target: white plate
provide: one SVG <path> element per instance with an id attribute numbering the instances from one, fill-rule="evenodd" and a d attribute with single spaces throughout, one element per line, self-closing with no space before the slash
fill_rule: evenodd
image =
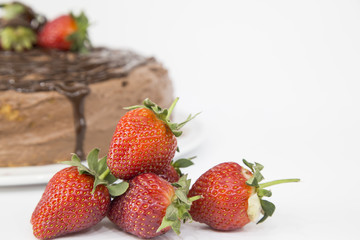
<path id="1" fill-rule="evenodd" d="M 54 174 L 66 166 L 62 164 L 53 164 L 51 165 L 38 166 L 20 167 L 16 167 L 0 168 L 0 186 L 4 186 L 25 185 L 47 183 Z M 203 139 L 203 129 L 201 123 L 198 119 L 194 119 L 183 127 L 183 133 L 178 139 L 178 144 L 180 151 L 176 153 L 175 158 L 176 159 L 180 157 L 192 157 L 188 155 L 186 155 L 198 147 L 201 143 Z M 181 110 L 175 119 L 177 119 L 181 116 L 181 120 L 183 120 L 187 117 L 183 117 Z"/>

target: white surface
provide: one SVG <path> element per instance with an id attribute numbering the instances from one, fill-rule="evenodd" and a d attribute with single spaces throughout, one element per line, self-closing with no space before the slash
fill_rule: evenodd
<path id="1" fill-rule="evenodd" d="M 265 164 L 264 174 L 267 180 L 295 177 L 303 179 L 301 183 L 272 187 L 273 194 L 272 201 L 278 206 L 274 216 L 262 224 L 246 226 L 243 230 L 227 233 L 212 231 L 200 224 L 185 225 L 179 238 L 170 232 L 159 239 L 253 239 L 257 240 L 280 239 L 358 239 L 360 203 L 358 170 L 360 166 L 360 93 L 360 2 L 343 0 L 305 1 L 151 1 L 76 1 L 64 0 L 60 2 L 32 0 L 32 4 L 36 9 L 55 16 L 68 10 L 84 9 L 94 22 L 91 34 L 95 46 L 102 44 L 117 47 L 129 47 L 149 55 L 154 55 L 167 66 L 174 81 L 177 95 L 180 96 L 179 107 L 186 108 L 191 112 L 203 112 L 198 118 L 204 123 L 205 141 L 194 153 L 198 156 L 196 165 L 188 169 L 189 175 L 195 180 L 206 170 L 218 163 L 226 161 L 239 161 L 243 158 Z M 32 212 L 44 189 L 44 185 L 22 187 L 0 187 L 0 217 L 1 239 L 34 239 L 29 221 Z M 63 239 L 94 239 L 98 237 L 109 239 L 136 239 L 117 230 L 110 224 L 104 222 L 87 232 L 69 236 Z"/>
<path id="2" fill-rule="evenodd" d="M 67 166 L 63 164 L 50 164 L 52 165 L 36 166 L 22 167 L 0 168 L 0 186 L 7 186 L 26 185 L 39 184 L 43 183 L 46 184 L 56 172 Z M 204 139 L 204 130 L 200 121 L 195 118 L 191 123 L 186 125 L 182 128 L 183 134 L 177 138 L 178 146 L 180 151 L 175 153 L 175 160 L 184 157 L 186 158 L 194 156 L 189 154 L 194 150 L 198 148 Z M 175 114 L 174 122 L 181 122 L 185 120 L 188 116 L 183 111 L 176 109 L 174 114 Z"/>

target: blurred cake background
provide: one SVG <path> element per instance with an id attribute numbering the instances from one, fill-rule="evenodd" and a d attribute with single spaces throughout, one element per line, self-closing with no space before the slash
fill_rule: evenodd
<path id="1" fill-rule="evenodd" d="M 0 52 L 0 146 L 0 167 L 16 167 L 52 164 L 68 160 L 71 152 L 75 152 L 82 160 L 92 148 L 99 148 L 106 154 L 117 122 L 126 111 L 123 107 L 141 104 L 145 98 L 149 98 L 161 106 L 168 107 L 173 100 L 173 86 L 166 69 L 155 58 L 142 56 L 128 49 L 112 49 L 105 45 L 101 47 L 94 45 L 88 39 L 87 27 L 89 23 L 86 14 L 67 11 L 53 17 L 45 12 L 40 12 L 34 7 L 15 2 L 2 5 Z M 66 39 L 71 39 L 71 45 Z"/>

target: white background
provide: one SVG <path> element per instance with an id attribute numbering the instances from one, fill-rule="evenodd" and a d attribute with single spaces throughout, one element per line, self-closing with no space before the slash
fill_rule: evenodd
<path id="1" fill-rule="evenodd" d="M 188 224 L 184 226 L 180 238 L 170 232 L 158 239 L 331 239 L 358 239 L 360 207 L 359 181 L 360 141 L 360 1 L 270 1 L 148 1 L 144 0 L 114 1 L 65 0 L 59 1 L 24 1 L 51 18 L 72 10 L 76 13 L 84 9 L 93 24 L 89 33 L 94 45 L 133 49 L 143 54 L 154 56 L 167 67 L 175 85 L 176 96 L 180 97 L 178 107 L 193 113 L 202 112 L 197 121 L 201 123 L 205 132 L 202 145 L 191 153 L 197 155 L 196 164 L 187 170 L 194 181 L 206 170 L 218 163 L 228 161 L 240 162 L 242 158 L 265 165 L 263 173 L 267 180 L 295 177 L 301 178 L 301 183 L 288 184 L 271 187 L 273 194 L 272 201 L 278 206 L 274 216 L 259 226 L 252 224 L 239 231 L 226 233 L 213 231 L 201 224 Z M 0 219 L 1 239 L 34 239 L 29 221 L 32 211 L 40 197 L 45 185 L 0 188 Z M 89 231 L 63 238 L 68 239 L 94 239 L 100 237 L 108 239 L 136 239 L 121 232 L 105 221 Z"/>

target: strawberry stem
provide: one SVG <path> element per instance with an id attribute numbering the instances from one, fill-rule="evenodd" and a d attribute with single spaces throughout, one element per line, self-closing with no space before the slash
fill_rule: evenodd
<path id="1" fill-rule="evenodd" d="M 266 220 L 267 218 L 272 216 L 276 208 L 274 204 L 266 200 L 262 199 L 264 197 L 271 197 L 273 193 L 269 190 L 265 189 L 267 187 L 283 183 L 298 182 L 301 180 L 296 178 L 290 179 L 284 179 L 272 181 L 264 183 L 259 184 L 264 178 L 262 174 L 261 175 L 261 170 L 263 170 L 264 166 L 258 163 L 252 163 L 248 162 L 244 159 L 243 158 L 243 163 L 250 169 L 253 174 L 246 182 L 246 184 L 255 188 L 256 190 L 257 195 L 259 198 L 263 215 L 263 217 L 256 223 L 260 223 Z"/>
<path id="2" fill-rule="evenodd" d="M 275 185 L 285 183 L 295 182 L 299 182 L 301 180 L 299 179 L 284 179 L 280 180 L 276 180 L 260 184 L 259 183 L 259 188 L 264 188 Z"/>
<path id="3" fill-rule="evenodd" d="M 179 99 L 179 97 L 177 97 L 172 104 L 168 110 L 167 117 L 166 115 L 166 120 L 170 120 L 170 118 L 171 114 L 177 103 Z"/>
<path id="4" fill-rule="evenodd" d="M 104 180 L 110 172 L 109 168 L 107 168 L 99 177 L 100 180 Z"/>

